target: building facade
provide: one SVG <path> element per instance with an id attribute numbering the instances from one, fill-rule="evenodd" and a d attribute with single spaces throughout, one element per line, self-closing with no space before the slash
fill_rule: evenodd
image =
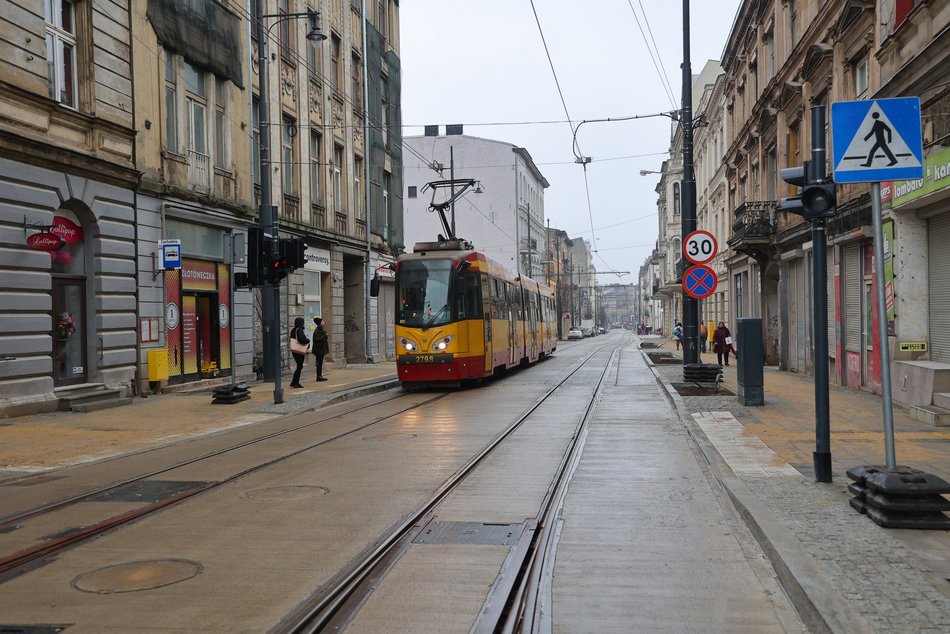
<path id="1" fill-rule="evenodd" d="M 4 41 L 6 52 L 0 60 L 0 224 L 4 236 L 0 253 L 0 275 L 4 279 L 0 307 L 0 416 L 57 409 L 60 399 L 81 386 L 104 387 L 124 396 L 132 393 L 136 374 L 137 310 L 135 189 L 139 178 L 134 164 L 133 75 L 128 53 L 132 42 L 127 1 L 77 2 L 69 0 L 9 0 L 0 14 L 4 29 L 17 35 Z"/>

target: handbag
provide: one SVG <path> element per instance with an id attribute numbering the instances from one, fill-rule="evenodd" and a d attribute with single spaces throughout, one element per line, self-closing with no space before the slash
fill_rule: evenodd
<path id="1" fill-rule="evenodd" d="M 731 336 L 727 336 L 726 338 L 725 336 L 725 343 L 727 346 L 731 346 L 733 342 L 732 338 Z"/>
<path id="2" fill-rule="evenodd" d="M 296 334 L 292 330 L 290 341 L 290 346 L 291 352 L 301 354 L 306 354 L 308 350 L 308 344 L 304 344 L 299 342 L 296 337 Z"/>

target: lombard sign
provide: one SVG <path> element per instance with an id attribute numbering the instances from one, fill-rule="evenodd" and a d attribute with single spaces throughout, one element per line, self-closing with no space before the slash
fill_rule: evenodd
<path id="1" fill-rule="evenodd" d="M 924 160 L 924 178 L 898 181 L 893 182 L 892 206 L 896 208 L 927 195 L 950 186 L 950 147 L 945 149 Z"/>

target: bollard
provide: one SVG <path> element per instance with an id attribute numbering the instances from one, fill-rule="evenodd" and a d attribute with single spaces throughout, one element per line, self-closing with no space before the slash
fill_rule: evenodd
<path id="1" fill-rule="evenodd" d="M 737 399 L 742 405 L 751 406 L 764 406 L 764 386 L 763 371 L 764 355 L 762 338 L 762 320 L 758 318 L 739 318 L 737 322 L 736 341 L 738 345 L 737 356 Z"/>

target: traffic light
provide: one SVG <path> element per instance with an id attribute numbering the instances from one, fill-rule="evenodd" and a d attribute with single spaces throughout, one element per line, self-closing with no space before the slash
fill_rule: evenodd
<path id="1" fill-rule="evenodd" d="M 285 278 L 290 271 L 288 259 L 283 253 L 283 249 L 279 249 L 278 253 L 271 256 L 268 265 L 267 276 L 271 284 L 275 285 Z M 283 246 L 283 240 L 280 245 Z"/>
<path id="2" fill-rule="evenodd" d="M 827 180 L 820 175 L 812 174 L 811 161 L 806 161 L 800 166 L 780 169 L 781 179 L 794 186 L 801 188 L 799 196 L 785 197 L 781 198 L 779 209 L 797 214 L 808 220 L 832 217 L 835 213 L 836 201 L 835 183 L 817 182 Z"/>
<path id="3" fill-rule="evenodd" d="M 291 239 L 279 239 L 277 246 L 277 252 L 270 257 L 267 269 L 267 277 L 272 284 L 277 284 L 291 272 L 297 269 L 303 269 L 305 262 L 305 254 L 306 244 L 302 239 L 295 238 Z"/>
<path id="4" fill-rule="evenodd" d="M 235 285 L 239 287 L 252 287 L 261 286 L 264 281 L 264 260 L 263 243 L 261 238 L 262 233 L 259 227 L 249 227 L 247 238 L 247 256 L 246 260 L 247 268 L 247 273 L 235 273 Z"/>

